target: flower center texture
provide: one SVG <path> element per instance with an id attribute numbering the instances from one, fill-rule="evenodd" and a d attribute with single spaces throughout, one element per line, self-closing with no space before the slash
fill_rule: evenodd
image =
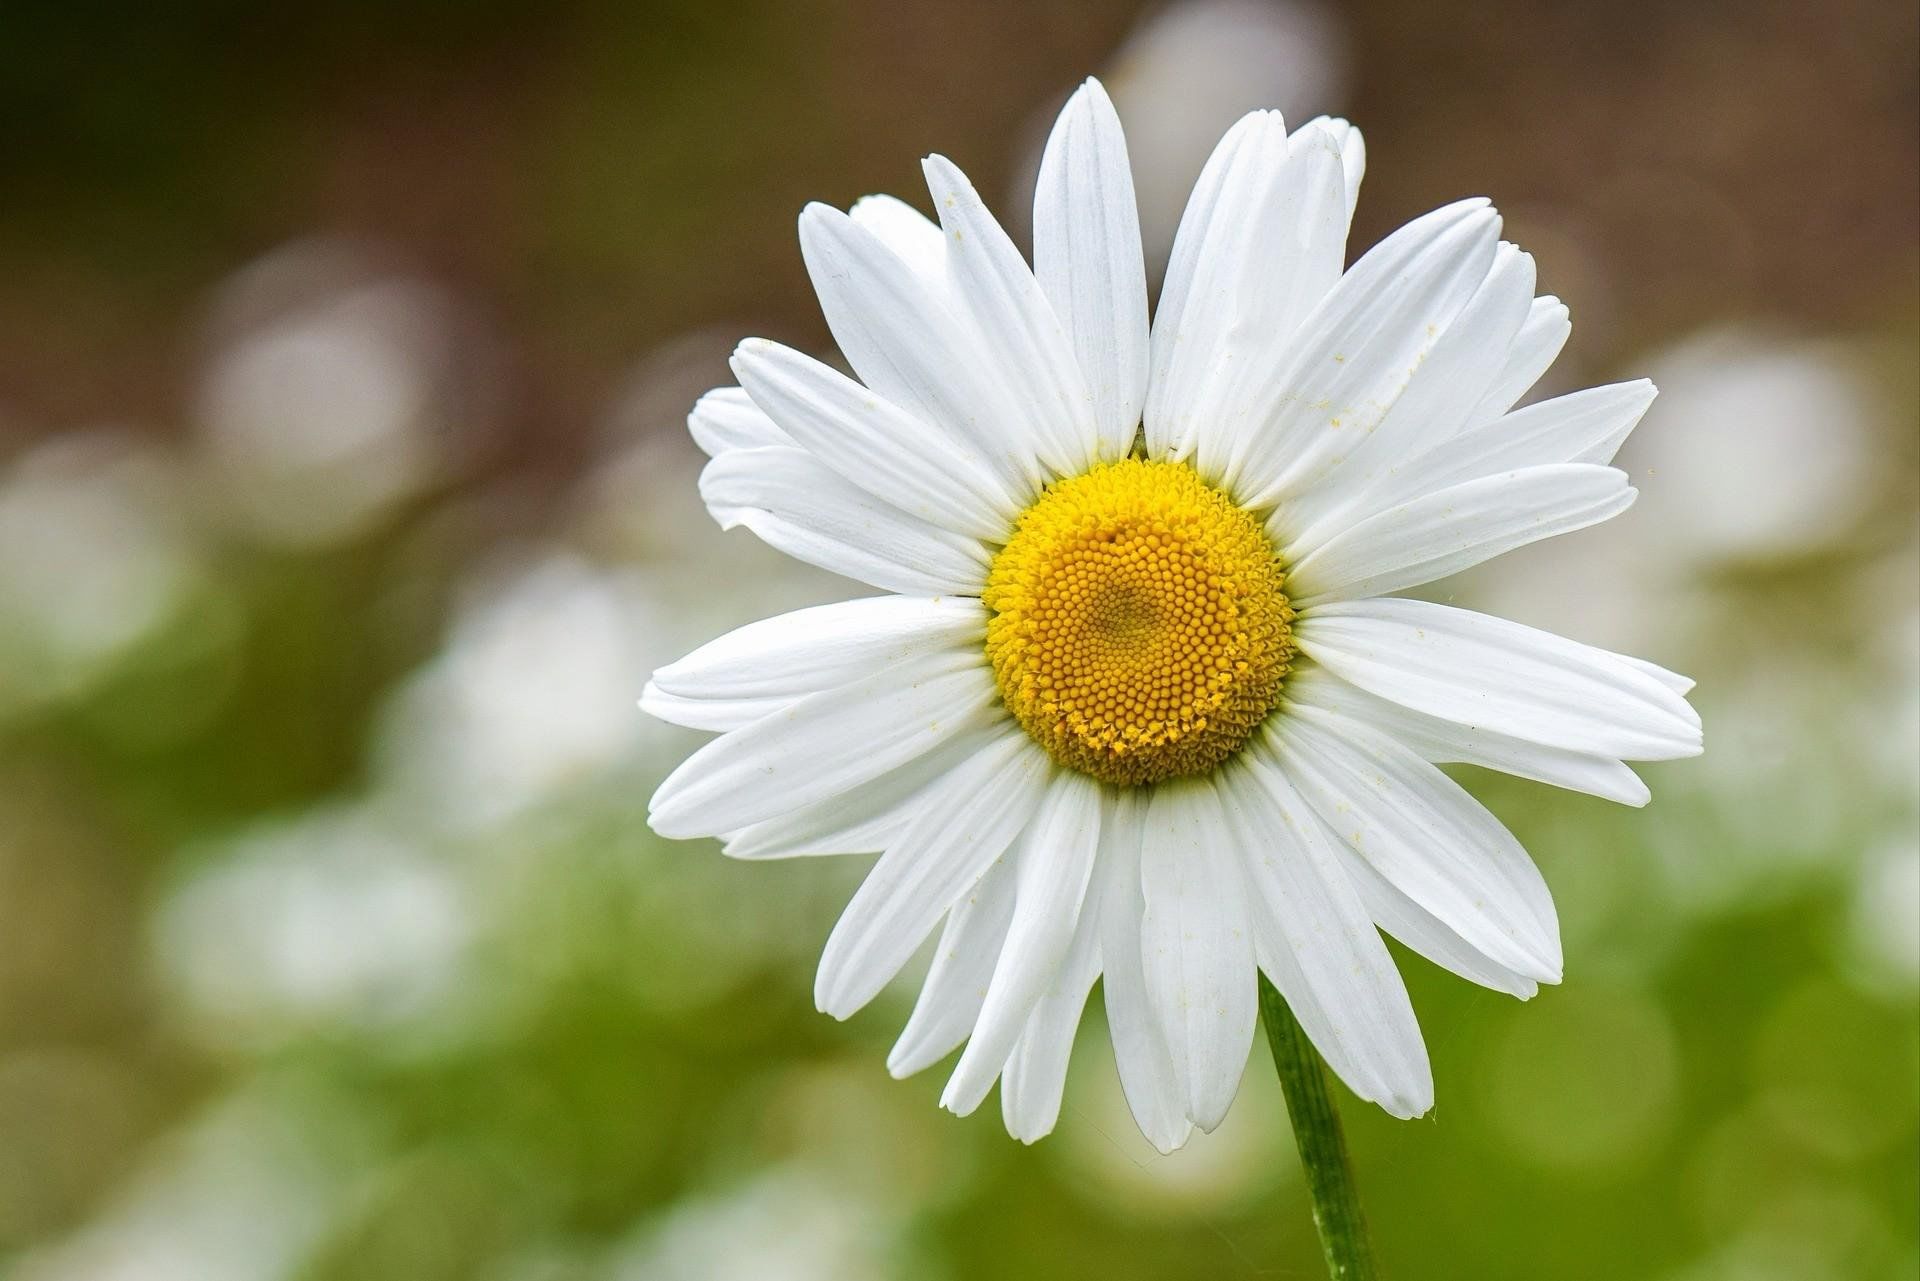
<path id="1" fill-rule="evenodd" d="M 1182 463 L 1127 458 L 1054 483 L 1019 519 L 1011 537 L 993 561 L 983 600 L 991 611 L 986 646 L 1005 705 L 1057 762 L 1115 785 L 1130 786 L 1211 770 L 1237 750 L 1276 704 L 1292 653 L 1289 607 L 1279 560 L 1260 523 Z"/>

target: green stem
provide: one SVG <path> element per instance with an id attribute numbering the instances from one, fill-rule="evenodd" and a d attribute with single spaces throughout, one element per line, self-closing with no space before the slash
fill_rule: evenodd
<path id="1" fill-rule="evenodd" d="M 1331 1281 L 1376 1281 L 1377 1273 L 1339 1116 L 1329 1089 L 1328 1071 L 1281 995 L 1262 974 L 1260 978 L 1260 1010 L 1276 1066 L 1309 1191 L 1312 1212 Z"/>

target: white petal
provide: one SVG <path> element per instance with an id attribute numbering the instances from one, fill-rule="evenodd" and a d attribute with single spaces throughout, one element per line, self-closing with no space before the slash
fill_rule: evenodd
<path id="1" fill-rule="evenodd" d="M 928 805 L 951 772 L 998 736 L 1014 731 L 1004 719 L 991 728 L 963 733 L 859 786 L 726 834 L 723 852 L 729 857 L 748 860 L 768 860 L 807 856 L 878 852 L 883 849 Z"/>
<path id="2" fill-rule="evenodd" d="M 1232 243 L 1249 228 L 1260 193 L 1261 181 L 1285 161 L 1284 124 L 1274 111 L 1249 111 L 1220 138 L 1202 168 L 1173 239 L 1150 338 L 1152 369 L 1146 385 L 1146 452 L 1149 457 L 1178 457 L 1185 452 L 1188 423 L 1175 409 L 1191 396 L 1186 387 L 1201 373 L 1225 328 L 1225 317 L 1239 292 L 1228 267 L 1242 267 Z"/>
<path id="3" fill-rule="evenodd" d="M 1332 136 L 1341 153 L 1348 220 L 1357 205 L 1358 194 L 1365 171 L 1366 161 L 1364 141 L 1360 130 L 1344 118 L 1321 116 L 1309 121 L 1299 132 L 1316 127 L 1324 129 Z"/>
<path id="4" fill-rule="evenodd" d="M 1102 461 L 1126 457 L 1137 433 L 1148 383 L 1148 314 L 1146 276 L 1135 195 L 1124 135 L 1105 88 L 1091 78 L 1071 97 L 1055 125 L 1042 158 L 1034 203 L 1034 273 L 1070 341 L 1090 394 Z"/>
<path id="5" fill-rule="evenodd" d="M 1045 483 L 1033 442 L 1023 435 L 1024 421 L 1011 395 L 994 381 L 990 358 L 968 321 L 950 307 L 945 290 L 937 290 L 872 232 L 838 211 L 816 203 L 802 212 L 800 228 L 803 255 L 833 337 L 863 383 L 886 399 L 948 433 L 989 460 L 1013 492 L 1028 500 Z"/>
<path id="6" fill-rule="evenodd" d="M 752 397 L 797 444 L 848 481 L 913 516 L 964 535 L 995 542 L 1004 541 L 1021 507 L 984 459 L 955 440 L 826 365 L 789 348 L 761 339 L 748 339 L 736 349 L 732 369 Z"/>
<path id="7" fill-rule="evenodd" d="M 725 387 L 712 390 L 701 396 L 689 414 L 689 431 L 698 447 L 712 458 L 730 450 L 794 444 L 792 440 L 757 406 L 741 387 Z"/>
<path id="8" fill-rule="evenodd" d="M 1638 807 L 1650 800 L 1648 789 L 1632 770 L 1617 759 L 1563 750 L 1434 717 L 1372 695 L 1314 664 L 1305 664 L 1288 676 L 1284 695 L 1290 702 L 1324 708 L 1371 725 L 1408 746 L 1428 762 L 1471 764 Z"/>
<path id="9" fill-rule="evenodd" d="M 998 691 L 981 656 L 935 653 L 916 657 L 845 686 L 802 698 L 780 713 L 719 737 L 693 754 L 663 782 L 650 803 L 650 824 L 662 837 L 683 838 L 729 832 L 852 789 L 914 759 L 956 735 L 999 720 Z"/>
<path id="10" fill-rule="evenodd" d="M 1381 477 L 1425 449 L 1456 434 L 1493 376 L 1527 313 L 1535 283 L 1534 260 L 1511 244 L 1503 243 L 1496 248 L 1491 267 L 1476 291 L 1439 335 L 1377 428 L 1330 457 L 1328 466 L 1311 488 L 1295 494 L 1275 512 L 1269 529 L 1290 548 L 1308 549 L 1323 540 L 1322 525 L 1352 523 L 1348 511 Z"/>
<path id="11" fill-rule="evenodd" d="M 1685 696 L 1696 686 L 1696 680 L 1664 668 L 1643 659 L 1627 655 L 1612 653 L 1612 657 L 1649 676 L 1677 695 Z"/>
<path id="12" fill-rule="evenodd" d="M 987 873 L 1030 819 L 1045 794 L 1050 763 L 1023 733 L 1014 729 L 963 763 L 920 815 L 899 834 L 871 870 L 838 921 L 824 949 L 815 983 L 816 1006 L 836 1018 L 845 1019 L 869 1002 L 902 967 L 938 921 Z"/>
<path id="13" fill-rule="evenodd" d="M 1142 955 L 1149 996 L 1185 1089 L 1188 1117 L 1203 1130 L 1215 1129 L 1229 1108 L 1248 1059 L 1258 1007 L 1254 959 L 1244 900 L 1245 890 L 1223 833 L 1219 803 L 1210 784 L 1198 779 L 1157 785 L 1149 802 L 1141 858 L 1143 902 Z"/>
<path id="14" fill-rule="evenodd" d="M 1317 1050 L 1355 1093 L 1403 1119 L 1427 1112 L 1433 1101 L 1432 1075 L 1422 1036 L 1404 985 L 1375 926 L 1340 865 L 1336 841 L 1281 773 L 1254 753 L 1243 753 L 1235 766 L 1221 774 L 1220 794 L 1229 832 L 1244 861 L 1256 954 Z"/>
<path id="15" fill-rule="evenodd" d="M 1278 112 L 1260 112 L 1247 117 L 1224 138 L 1198 184 L 1179 231 L 1152 336 L 1153 377 L 1146 412 L 1147 448 L 1154 457 L 1182 457 L 1196 452 L 1209 475 L 1227 450 L 1226 438 L 1248 425 L 1246 406 L 1258 399 L 1255 389 L 1279 368 L 1302 321 L 1339 278 L 1348 221 L 1339 142 L 1327 128 L 1309 128 L 1290 140 Z"/>
<path id="16" fill-rule="evenodd" d="M 1500 243 L 1485 280 L 1438 341 L 1389 416 L 1411 418 L 1415 429 L 1401 438 L 1408 440 L 1434 441 L 1456 433 L 1503 367 L 1503 359 L 1528 317 L 1537 276 L 1533 257 L 1509 242 Z"/>
<path id="17" fill-rule="evenodd" d="M 1221 477 L 1245 507 L 1265 508 L 1312 487 L 1339 459 L 1379 426 L 1437 340 L 1485 279 L 1494 257 L 1500 221 L 1483 199 L 1453 203 L 1411 222 L 1371 249 L 1344 275 L 1299 328 L 1301 339 L 1288 359 L 1263 381 L 1264 393 L 1248 410 L 1246 427 L 1234 434 L 1234 453 Z"/>
<path id="18" fill-rule="evenodd" d="M 920 595 L 978 595 L 984 586 L 989 557 L 979 540 L 928 523 L 884 502 L 834 472 L 797 446 L 733 450 L 710 462 L 700 476 L 701 496 L 723 529 L 744 525 L 768 544 L 794 558 L 889 591 Z"/>
<path id="19" fill-rule="evenodd" d="M 1242 286 L 1210 364 L 1200 370 L 1197 384 L 1168 399 L 1169 413 L 1190 423 L 1180 437 L 1190 444 L 1195 466 L 1207 477 L 1218 478 L 1244 447 L 1238 436 L 1261 427 L 1270 381 L 1286 367 L 1300 341 L 1296 330 L 1341 278 L 1349 219 L 1339 142 L 1328 128 L 1308 127 L 1286 139 L 1286 159 L 1269 183 L 1264 204 L 1244 239 L 1229 242 L 1244 251 Z"/>
<path id="20" fill-rule="evenodd" d="M 1031 1014 L 1052 983 L 1072 944 L 1098 847 L 1100 811 L 1100 786 L 1085 775 L 1063 770 L 1054 777 L 1034 819 L 1016 847 L 1018 883 L 1013 918 L 974 1031 L 942 1096 L 941 1106 L 964 1116 L 976 1109 L 1002 1071 Z"/>
<path id="21" fill-rule="evenodd" d="M 1667 685 L 1606 651 L 1502 619 L 1420 600 L 1378 599 L 1325 605 L 1299 619 L 1294 636 L 1302 651 L 1341 677 L 1381 697 L 1434 716 L 1573 751 L 1632 760 L 1659 760 L 1695 755 L 1702 749 L 1698 714 Z"/>
<path id="22" fill-rule="evenodd" d="M 975 1025 L 1012 917 L 1016 880 L 1012 864 L 1004 858 L 993 864 L 972 891 L 951 908 L 918 1000 L 904 1030 L 887 1058 L 888 1072 L 897 1079 L 912 1075 L 939 1061 L 963 1043 Z"/>
<path id="23" fill-rule="evenodd" d="M 1301 610 L 1325 602 L 1379 595 L 1419 585 L 1454 574 L 1526 544 L 1598 524 L 1626 510 L 1637 496 L 1624 471 L 1576 463 L 1507 472 L 1453 486 L 1375 514 L 1335 535 L 1299 560 L 1288 575 L 1288 596 Z"/>
<path id="24" fill-rule="evenodd" d="M 1342 846 L 1342 868 L 1373 920 L 1388 934 L 1413 951 L 1445 969 L 1476 984 L 1526 1000 L 1537 994 L 1539 982 L 1494 962 L 1375 871 L 1365 860 Z"/>
<path id="25" fill-rule="evenodd" d="M 1095 873 L 1104 1001 L 1119 1077 L 1135 1121 L 1148 1140 L 1164 1154 L 1182 1147 L 1190 1135 L 1193 1124 L 1186 1118 L 1186 1093 L 1166 1039 L 1150 1001 L 1142 956 L 1142 921 L 1144 909 L 1140 879 L 1140 857 L 1146 807 L 1139 793 L 1131 791 L 1108 797 Z"/>
<path id="26" fill-rule="evenodd" d="M 1492 422 L 1472 428 L 1386 469 L 1351 511 L 1355 514 L 1379 511 L 1456 484 L 1510 470 L 1560 463 L 1608 464 L 1657 394 L 1653 384 L 1644 379 L 1579 391 L 1525 408 Z"/>
<path id="27" fill-rule="evenodd" d="M 1498 821 L 1446 775 L 1404 747 L 1363 725 L 1317 708 L 1297 707 L 1275 721 L 1263 749 L 1276 752 L 1281 768 L 1335 833 L 1387 880 L 1497 963 L 1537 980 L 1557 981 L 1562 966 L 1558 927 L 1550 895 L 1526 852 Z"/>
<path id="28" fill-rule="evenodd" d="M 1059 1117 L 1073 1046 L 1089 992 L 1100 971 L 1098 905 L 1090 892 L 1080 914 L 1071 945 L 1046 992 L 1031 1012 L 1001 1077 L 1002 1117 L 1010 1134 L 1029 1144 L 1051 1132 Z"/>
<path id="29" fill-rule="evenodd" d="M 741 728 L 776 712 L 790 704 L 793 698 L 743 698 L 696 699 L 663 692 L 650 680 L 644 686 L 638 704 L 642 711 L 666 723 L 696 730 L 726 732 Z"/>
<path id="30" fill-rule="evenodd" d="M 1089 393 L 1065 330 L 1028 265 L 962 172 L 947 159 L 935 154 L 922 163 L 947 242 L 947 266 L 956 308 L 969 317 L 991 361 L 991 372 L 1005 388 L 1020 418 L 1013 425 L 1057 473 L 1072 474 L 1084 469 L 1096 456 L 1099 442 Z"/>
<path id="31" fill-rule="evenodd" d="M 854 222 L 869 231 L 908 266 L 934 292 L 944 295 L 946 287 L 945 240 L 940 228 L 912 205 L 891 195 L 877 194 L 861 198 L 847 211 Z"/>
<path id="32" fill-rule="evenodd" d="M 904 659 L 938 650 L 978 646 L 985 640 L 986 608 L 974 597 L 922 597 L 890 595 L 815 606 L 753 622 L 715 639 L 654 673 L 652 683 L 666 693 L 687 698 L 773 698 L 788 701 L 849 682 Z"/>
<path id="33" fill-rule="evenodd" d="M 1534 299 L 1525 322 L 1509 348 L 1501 367 L 1468 419 L 1470 425 L 1490 421 L 1508 412 L 1545 373 L 1562 350 L 1572 330 L 1568 310 L 1558 298 L 1549 295 Z"/>

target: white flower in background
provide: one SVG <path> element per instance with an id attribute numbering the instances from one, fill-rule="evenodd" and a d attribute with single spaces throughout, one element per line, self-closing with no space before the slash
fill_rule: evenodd
<path id="1" fill-rule="evenodd" d="M 1711 567 L 1732 562 L 1797 556 L 1826 549 L 1852 535 L 1876 488 L 1875 467 L 1880 466 L 1875 397 L 1855 358 L 1838 344 L 1763 338 L 1734 332 L 1710 332 L 1695 337 L 1662 355 L 1655 365 L 1664 396 L 1650 417 L 1653 429 L 1635 440 L 1621 461 L 1631 472 L 1660 481 L 1637 522 L 1662 553 L 1682 556 L 1681 567 Z"/>
<path id="2" fill-rule="evenodd" d="M 382 774 L 399 796 L 446 824 L 477 831 L 505 822 L 567 787 L 594 781 L 616 762 L 633 758 L 647 737 L 621 701 L 645 674 L 666 605 L 638 574 L 605 570 L 568 551 L 554 550 L 521 564 L 484 571 L 457 615 L 445 650 L 401 687 L 384 715 L 379 747 Z"/>
<path id="3" fill-rule="evenodd" d="M 1054 1126 L 1081 1006 L 1101 975 L 1123 1085 L 1140 1128 L 1163 1151 L 1223 1119 L 1255 1034 L 1256 966 L 1274 981 L 1325 1058 L 1356 1092 L 1401 1117 L 1424 1113 L 1434 1097 L 1423 1037 L 1379 930 L 1471 980 L 1524 997 L 1562 973 L 1558 926 L 1549 892 L 1522 848 L 1435 762 L 1467 761 L 1637 805 L 1648 792 L 1622 760 L 1685 757 L 1701 750 L 1686 680 L 1645 663 L 1463 609 L 1390 597 L 1526 543 L 1608 519 L 1633 501 L 1626 476 L 1606 464 L 1654 395 L 1646 382 L 1593 389 L 1508 412 L 1558 353 L 1569 324 L 1484 200 L 1461 201 L 1412 222 L 1341 272 L 1363 151 L 1356 129 L 1321 118 L 1289 135 L 1276 112 L 1249 114 L 1221 140 L 1189 202 L 1151 329 L 1125 143 L 1106 93 L 1089 81 L 1060 116 L 1040 169 L 1031 271 L 959 170 L 937 155 L 925 165 L 940 226 L 886 196 L 801 215 L 801 247 L 832 331 L 864 385 L 772 342 L 748 341 L 733 360 L 742 385 L 703 397 L 690 425 L 711 458 L 701 492 L 718 521 L 891 594 L 800 611 L 743 628 L 656 672 L 641 702 L 664 720 L 722 732 L 665 781 L 651 803 L 654 828 L 671 838 L 718 834 L 737 858 L 883 851 L 828 941 L 815 988 L 821 1009 L 843 1019 L 874 998 L 944 919 L 930 974 L 888 1067 L 911 1074 L 966 1044 L 942 1101 L 970 1113 L 999 1079 L 1008 1129 L 1030 1141 Z"/>
<path id="4" fill-rule="evenodd" d="M 157 915 L 156 942 L 161 965 L 188 1010 L 217 1039 L 269 1043 L 292 1032 L 337 1026 L 382 1031 L 417 1017 L 449 989 L 472 932 L 471 908 L 460 882 L 375 810 L 365 806 L 334 806 L 250 831 L 170 895 Z"/>
<path id="5" fill-rule="evenodd" d="M 835 1185 L 824 1171 L 789 1168 L 768 1173 L 741 1187 L 688 1202 L 642 1230 L 634 1243 L 617 1252 L 604 1273 L 609 1281 L 874 1281 L 896 1274 L 898 1247 L 879 1209 L 861 1197 L 855 1189 Z"/>
<path id="6" fill-rule="evenodd" d="M 167 455 L 127 434 L 91 432 L 52 439 L 23 456 L 0 476 L 0 712 L 81 695 L 107 676 L 119 661 L 177 619 L 206 579 L 205 558 L 184 521 L 179 469 Z"/>
<path id="7" fill-rule="evenodd" d="M 376 1165 L 375 1139 L 350 1103 L 307 1080 L 269 1075 L 242 1087 L 152 1146 L 132 1175 L 95 1217 L 64 1240 L 11 1258 L 8 1276 L 16 1281 L 279 1281 L 305 1275 L 329 1234 L 354 1208 L 353 1194 Z"/>
<path id="8" fill-rule="evenodd" d="M 218 353 L 206 377 L 199 408 L 200 437 L 219 496 L 235 520 L 263 539 L 291 546 L 321 546 L 351 537 L 436 481 L 449 460 L 454 430 L 475 414 L 473 405 L 455 407 L 455 308 L 446 293 L 420 280 L 378 274 L 351 249 L 327 241 L 293 245 L 257 263 L 228 286 L 220 307 L 235 335 Z M 461 392 L 470 396 L 479 377 L 463 368 Z"/>

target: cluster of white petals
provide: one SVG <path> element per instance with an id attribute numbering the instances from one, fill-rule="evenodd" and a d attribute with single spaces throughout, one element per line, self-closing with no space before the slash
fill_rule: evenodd
<path id="1" fill-rule="evenodd" d="M 651 804 L 654 829 L 670 837 L 720 836 L 736 858 L 880 852 L 824 949 L 815 991 L 821 1009 L 843 1019 L 870 1002 L 937 930 L 931 970 L 888 1066 L 898 1076 L 925 1069 L 965 1044 L 943 1102 L 966 1114 L 999 1083 L 1008 1130 L 1031 1141 L 1056 1123 L 1073 1036 L 1098 978 L 1126 1096 L 1144 1133 L 1164 1151 L 1219 1123 L 1233 1098 L 1255 1033 L 1257 972 L 1268 974 L 1330 1065 L 1355 1092 L 1400 1117 L 1425 1113 L 1434 1096 L 1425 1044 L 1381 931 L 1468 980 L 1524 998 L 1562 974 L 1558 921 L 1546 884 L 1517 840 L 1438 765 L 1461 761 L 1638 806 L 1649 793 L 1624 762 L 1692 756 L 1702 744 L 1686 681 L 1651 664 L 1461 608 L 1391 597 L 1529 543 L 1610 519 L 1636 495 L 1611 459 L 1655 395 L 1645 380 L 1575 392 L 1515 410 L 1566 342 L 1570 322 L 1486 200 L 1463 200 L 1416 219 L 1342 269 L 1365 149 L 1348 122 L 1319 118 L 1289 132 L 1276 112 L 1248 114 L 1213 152 L 1189 200 L 1152 322 L 1126 142 L 1107 94 L 1090 80 L 1061 112 L 1037 178 L 1031 267 L 954 164 L 933 156 L 925 167 L 938 224 L 887 196 L 801 215 L 801 248 L 832 332 L 859 381 L 777 344 L 749 340 L 733 361 L 739 384 L 703 397 L 690 426 L 711 459 L 700 488 L 716 520 L 888 595 L 804 610 L 743 628 L 654 673 L 642 706 L 662 719 L 719 734 L 665 781 Z M 984 583 L 1014 521 L 1053 483 L 1132 454 L 1183 464 L 1262 522 L 1285 569 L 1295 656 L 1276 706 L 1239 751 L 1210 773 L 1121 788 L 1058 765 L 1008 712 L 985 651 Z"/>

